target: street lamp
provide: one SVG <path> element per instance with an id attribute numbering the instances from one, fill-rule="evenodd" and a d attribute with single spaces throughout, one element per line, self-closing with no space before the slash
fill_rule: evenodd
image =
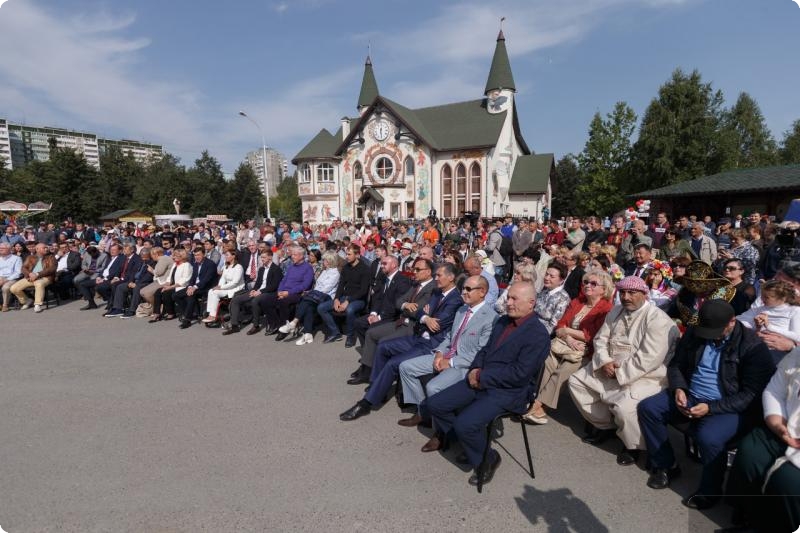
<path id="1" fill-rule="evenodd" d="M 243 111 L 239 111 L 239 115 L 249 120 L 256 126 L 261 136 L 262 140 L 263 175 L 266 197 L 267 217 L 272 224 L 272 220 L 270 207 L 269 188 L 269 184 L 267 172 L 267 167 L 266 146 L 263 132 L 259 124 L 251 117 Z"/>

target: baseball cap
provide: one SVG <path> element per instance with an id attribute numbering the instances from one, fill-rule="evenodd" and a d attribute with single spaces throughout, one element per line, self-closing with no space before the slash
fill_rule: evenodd
<path id="1" fill-rule="evenodd" d="M 735 315 L 735 311 L 731 305 L 725 301 L 720 299 L 714 299 L 706 301 L 700 309 L 698 317 L 698 325 L 694 328 L 694 332 L 697 337 L 710 340 L 718 339 Z"/>

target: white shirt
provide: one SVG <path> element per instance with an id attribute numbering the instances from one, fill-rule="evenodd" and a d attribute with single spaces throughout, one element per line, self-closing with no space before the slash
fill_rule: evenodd
<path id="1" fill-rule="evenodd" d="M 108 278 L 110 274 L 110 270 L 112 266 L 117 260 L 117 259 L 122 256 L 118 255 L 117 256 L 111 257 L 109 262 L 106 267 L 103 271 L 101 276 L 104 280 Z"/>

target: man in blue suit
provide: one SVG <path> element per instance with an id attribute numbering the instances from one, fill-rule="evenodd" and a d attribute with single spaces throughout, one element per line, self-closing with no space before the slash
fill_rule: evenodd
<path id="1" fill-rule="evenodd" d="M 532 284 L 518 282 L 509 287 L 507 313 L 496 322 L 487 345 L 476 356 L 465 379 L 429 398 L 421 406 L 424 415 L 426 410 L 432 417 L 437 434 L 426 446 L 429 451 L 440 448 L 444 437 L 452 429 L 461 443 L 468 462 L 475 470 L 468 483 L 477 486 L 479 469 L 486 445 L 485 427 L 498 415 L 506 411 L 523 413 L 534 395 L 538 375 L 549 352 L 550 340 L 548 333 L 535 314 L 536 292 Z M 483 471 L 483 483 L 489 483 L 501 461 L 499 453 L 490 449 L 487 454 L 487 464 Z"/>
<path id="2" fill-rule="evenodd" d="M 432 352 L 442 341 L 451 329 L 456 311 L 462 306 L 463 301 L 455 286 L 456 271 L 452 264 L 444 263 L 437 268 L 435 279 L 438 288 L 434 292 L 428 304 L 417 311 L 417 322 L 414 328 L 414 335 L 390 339 L 380 342 L 376 350 L 370 377 L 370 387 L 362 400 L 340 415 L 341 421 L 350 421 L 369 413 L 373 406 L 380 405 L 385 399 L 393 382 L 398 377 L 400 363 L 409 359 Z"/>
<path id="3" fill-rule="evenodd" d="M 189 285 L 185 291 L 178 292 L 174 297 L 177 310 L 183 317 L 179 325 L 179 329 L 185 329 L 191 326 L 191 319 L 193 315 L 198 297 L 205 294 L 213 287 L 217 277 L 216 264 L 205 256 L 205 250 L 201 247 L 197 247 L 194 251 L 193 277 Z"/>
<path id="4" fill-rule="evenodd" d="M 141 257 L 137 254 L 135 246 L 130 244 L 123 245 L 123 254 L 124 258 L 122 264 L 118 277 L 108 283 L 108 298 L 104 317 L 117 317 L 122 316 L 125 298 L 128 295 L 125 289 L 129 284 L 134 282 L 136 275 L 140 270 L 142 265 Z M 106 296 L 101 290 L 102 285 L 97 287 L 97 291 Z M 119 306 L 115 308 L 115 303 Z"/>

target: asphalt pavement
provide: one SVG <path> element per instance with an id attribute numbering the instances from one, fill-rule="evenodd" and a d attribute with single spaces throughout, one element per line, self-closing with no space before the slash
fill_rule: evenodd
<path id="1" fill-rule="evenodd" d="M 80 312 L 77 300 L 35 315 L 32 310 L 0 313 L 0 527 L 9 533 L 28 532 L 362 531 L 379 532 L 433 531 L 707 532 L 726 524 L 731 510 L 723 505 L 704 513 L 685 509 L 679 501 L 696 487 L 699 468 L 683 457 L 682 439 L 673 437 L 685 474 L 665 491 L 647 489 L 643 466 L 617 466 L 618 440 L 596 447 L 580 442 L 583 425 L 567 395 L 548 425 L 529 427 L 537 478 L 527 476 L 523 440 L 518 424 L 506 422 L 497 446 L 503 461 L 493 481 L 480 494 L 467 483 L 469 472 L 454 462 L 458 446 L 443 454 L 419 452 L 431 430 L 400 427 L 395 421 L 406 416 L 393 400 L 364 418 L 344 423 L 337 416 L 360 398 L 364 387 L 344 384 L 357 365 L 357 354 L 340 343 L 324 345 L 319 332 L 313 344 L 300 347 L 261 336 L 225 335 L 199 325 L 179 331 L 177 321 L 148 324 L 146 319 L 102 318 L 102 310 Z"/>

